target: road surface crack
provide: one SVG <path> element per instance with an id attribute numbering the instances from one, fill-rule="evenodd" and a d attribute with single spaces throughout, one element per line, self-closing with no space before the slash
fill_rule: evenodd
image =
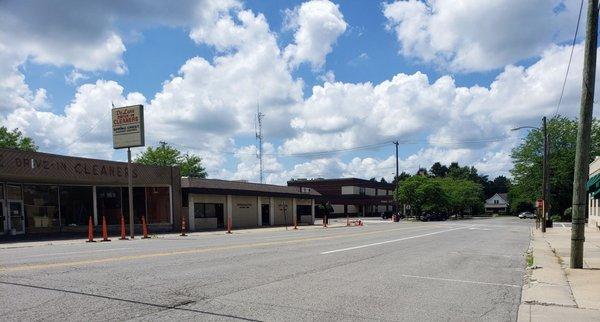
<path id="1" fill-rule="evenodd" d="M 223 314 L 182 307 L 197 302 L 191 300 L 183 301 L 168 305 L 140 301 L 96 294 L 70 290 L 47 287 L 38 286 L 30 284 L 18 283 L 4 281 L 0 281 L 0 284 L 31 288 L 35 289 L 66 293 L 69 294 L 99 298 L 114 301 L 126 302 L 131 304 L 148 306 L 150 307 L 159 308 L 158 312 L 170 310 L 176 310 L 215 316 L 242 320 L 247 321 L 261 321 L 253 319 L 227 314 Z M 157 312 L 153 312 L 151 314 L 158 313 Z"/>

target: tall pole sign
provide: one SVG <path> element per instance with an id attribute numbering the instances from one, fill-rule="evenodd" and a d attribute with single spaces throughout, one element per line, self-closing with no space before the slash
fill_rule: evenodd
<path id="1" fill-rule="evenodd" d="M 134 239 L 134 225 L 133 202 L 132 174 L 131 163 L 131 147 L 140 147 L 145 145 L 143 105 L 134 105 L 122 107 L 112 109 L 113 144 L 113 149 L 118 149 L 127 148 L 128 164 L 127 163 L 128 183 L 129 218 L 130 234 L 130 238 Z"/>

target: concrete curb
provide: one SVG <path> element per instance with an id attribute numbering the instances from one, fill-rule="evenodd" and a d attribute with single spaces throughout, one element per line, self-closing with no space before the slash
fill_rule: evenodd
<path id="1" fill-rule="evenodd" d="M 0 250 L 4 250 L 50 246 L 85 244 L 87 239 L 83 238 L 72 238 L 74 239 L 56 240 L 50 241 L 46 240 L 42 241 L 22 241 L 8 242 L 0 244 Z M 187 236 L 180 236 L 180 232 L 160 233 L 154 234 L 150 233 L 151 239 L 176 240 L 181 240 L 192 239 L 205 236 L 225 235 L 226 230 L 216 230 L 212 231 L 203 231 L 187 232 Z M 266 227 L 251 228 L 232 230 L 234 235 L 240 235 L 257 234 L 277 231 L 282 232 L 286 231 L 285 226 L 270 226 Z M 346 226 L 345 218 L 343 222 L 336 222 L 329 225 L 325 228 L 318 224 L 310 225 L 304 225 L 298 226 L 298 231 L 304 230 L 307 231 L 332 230 L 337 230 L 341 228 L 358 228 L 358 226 Z M 294 231 L 293 226 L 287 226 L 290 233 Z M 112 234 L 108 237 L 119 237 L 116 234 Z M 142 237 L 137 235 L 136 240 Z M 97 240 L 99 235 L 95 235 Z"/>

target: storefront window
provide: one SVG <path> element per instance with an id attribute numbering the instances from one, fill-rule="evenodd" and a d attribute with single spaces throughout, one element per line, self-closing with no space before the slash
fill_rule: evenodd
<path id="1" fill-rule="evenodd" d="M 169 187 L 152 187 L 150 188 L 146 188 L 147 218 L 149 223 L 170 223 L 171 213 Z"/>
<path id="2" fill-rule="evenodd" d="M 101 224 L 103 215 L 105 217 L 108 225 L 116 225 L 120 223 L 120 218 L 122 213 L 121 206 L 122 204 L 121 187 L 96 187 L 97 203 L 98 223 Z"/>
<path id="3" fill-rule="evenodd" d="M 194 218 L 218 218 L 223 216 L 223 204 L 209 203 L 194 203 Z"/>
<path id="4" fill-rule="evenodd" d="M 93 215 L 93 189 L 89 186 L 60 186 L 60 200 L 61 222 L 62 226 L 69 227 L 85 226 L 88 222 L 89 217 Z"/>
<path id="5" fill-rule="evenodd" d="M 27 217 L 27 226 L 29 229 L 44 228 L 60 228 L 58 210 L 58 186 L 42 185 L 23 185 L 23 197 L 26 219 Z"/>
<path id="6" fill-rule="evenodd" d="M 19 185 L 13 185 L 7 184 L 6 187 L 6 199 L 11 200 L 22 200 L 22 195 L 21 186 Z"/>
<path id="7" fill-rule="evenodd" d="M 134 219 L 134 224 L 141 224 L 141 216 L 146 214 L 146 192 L 145 188 L 141 187 L 133 187 L 133 197 Z M 122 188 L 123 208 L 123 213 L 125 217 L 125 222 L 129 224 L 129 195 L 127 186 Z"/>

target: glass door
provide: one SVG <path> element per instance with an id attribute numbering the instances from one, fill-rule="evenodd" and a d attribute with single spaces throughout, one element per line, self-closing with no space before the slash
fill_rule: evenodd
<path id="1" fill-rule="evenodd" d="M 25 227 L 23 207 L 23 201 L 8 200 L 8 212 L 9 224 L 8 226 L 9 230 L 15 234 L 23 234 L 25 231 Z"/>
<path id="2" fill-rule="evenodd" d="M 270 226 L 270 215 L 269 211 L 270 205 L 268 204 L 263 204 L 261 205 L 262 209 L 262 226 Z"/>
<path id="3" fill-rule="evenodd" d="M 6 223 L 7 219 L 6 218 L 6 210 L 4 206 L 4 201 L 2 200 L 0 200 L 0 235 L 3 235 L 5 232 L 7 224 Z"/>

